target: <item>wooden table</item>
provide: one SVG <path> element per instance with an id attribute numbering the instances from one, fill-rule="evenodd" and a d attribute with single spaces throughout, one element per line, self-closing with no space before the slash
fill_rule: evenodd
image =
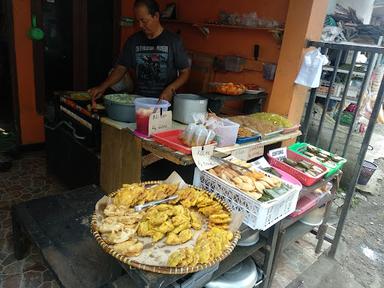
<path id="1" fill-rule="evenodd" d="M 166 287 L 176 281 L 183 283 L 189 280 L 183 275 L 168 275 L 148 272 L 132 268 L 120 262 L 102 250 L 97 243 L 90 231 L 90 220 L 96 203 L 104 194 L 99 187 L 93 185 L 81 188 L 59 195 L 51 196 L 18 204 L 12 208 L 12 216 L 15 257 L 20 260 L 25 256 L 31 242 L 36 245 L 49 268 L 62 286 L 69 288 L 118 287 L 144 287 L 151 288 Z M 264 233 L 258 243 L 247 247 L 236 247 L 234 251 L 220 263 L 218 268 L 213 275 L 213 279 L 215 279 L 248 257 L 261 250 L 265 256 L 262 265 L 265 275 L 269 275 L 271 271 L 278 231 L 278 226 L 273 226 Z M 254 231 L 243 225 L 241 229 L 242 235 L 248 235 Z M 210 280 L 206 279 L 205 283 L 200 283 L 196 288 L 203 286 Z M 189 277 L 196 274 L 188 274 Z M 268 278 L 264 282 L 268 284 Z"/>
<path id="2" fill-rule="evenodd" d="M 165 159 L 175 164 L 183 166 L 194 165 L 193 159 L 191 155 L 187 155 L 164 146 L 150 139 L 141 138 L 135 135 L 134 131 L 136 127 L 136 123 L 129 123 L 119 122 L 106 118 L 102 118 L 101 168 L 100 169 L 100 185 L 105 192 L 109 193 L 115 191 L 125 183 L 130 183 L 141 182 L 142 168 L 160 159 Z M 290 133 L 281 135 L 268 139 L 262 141 L 249 143 L 222 148 L 216 148 L 216 152 L 227 154 L 238 153 L 247 149 L 258 148 L 262 151 L 265 146 L 278 143 L 295 138 L 301 135 L 301 131 L 297 131 Z M 187 126 L 173 121 L 173 129 L 183 129 Z M 143 156 L 143 150 L 151 153 Z"/>

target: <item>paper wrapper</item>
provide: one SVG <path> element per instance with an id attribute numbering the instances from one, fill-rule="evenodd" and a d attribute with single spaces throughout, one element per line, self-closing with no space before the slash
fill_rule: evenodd
<path id="1" fill-rule="evenodd" d="M 203 225 L 202 229 L 198 230 L 193 230 L 194 232 L 193 238 L 184 244 L 170 246 L 170 245 L 165 244 L 165 238 L 153 244 L 151 237 L 135 237 L 144 244 L 144 248 L 141 254 L 136 257 L 130 257 L 130 259 L 143 264 L 157 266 L 167 267 L 168 256 L 181 248 L 193 248 L 197 239 L 208 227 L 208 219 L 199 213 L 201 217 Z M 106 206 L 112 202 L 112 198 L 104 195 L 96 204 L 95 209 L 95 213 L 97 217 L 97 226 L 105 216 L 103 212 Z M 241 213 L 235 212 L 237 213 L 231 213 L 232 219 L 228 229 L 233 232 L 238 231 L 244 217 Z M 174 172 L 162 183 L 173 184 L 179 184 L 179 189 L 184 188 L 188 186 L 178 173 Z M 158 184 L 152 184 L 148 186 L 153 186 Z"/>

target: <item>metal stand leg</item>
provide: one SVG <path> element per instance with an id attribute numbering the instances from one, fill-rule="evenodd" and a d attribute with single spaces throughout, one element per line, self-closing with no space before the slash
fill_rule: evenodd
<path id="1" fill-rule="evenodd" d="M 270 276 L 270 280 L 268 288 L 271 286 L 271 285 L 277 269 L 278 259 L 282 250 L 282 248 L 284 241 L 286 230 L 281 230 L 283 231 L 279 231 L 278 237 L 275 249 L 275 253 L 273 259 L 273 263 L 271 272 Z"/>
<path id="2" fill-rule="evenodd" d="M 329 201 L 326 205 L 326 208 L 325 213 L 323 218 L 323 222 L 320 226 L 318 231 L 317 236 L 318 241 L 315 249 L 315 253 L 320 253 L 321 251 L 325 236 L 329 225 L 327 224 L 328 222 L 332 206 L 333 201 Z M 333 199 L 339 189 L 339 185 L 341 178 L 341 172 L 333 181 L 333 186 L 331 190 L 331 193 L 333 197 Z"/>
<path id="3" fill-rule="evenodd" d="M 263 286 L 265 288 L 269 288 L 271 284 L 272 280 L 271 275 L 272 277 L 272 270 L 275 263 L 274 259 L 276 251 L 276 245 L 279 237 L 278 236 L 280 229 L 281 224 L 279 221 L 278 223 L 274 225 L 268 239 L 267 244 L 267 251 L 265 255 L 264 264 L 265 280 Z"/>

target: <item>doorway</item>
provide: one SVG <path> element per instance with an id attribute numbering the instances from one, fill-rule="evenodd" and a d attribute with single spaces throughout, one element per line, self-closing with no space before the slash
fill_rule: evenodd
<path id="1" fill-rule="evenodd" d="M 17 89 L 16 63 L 14 51 L 13 23 L 12 8 L 12 0 L 0 1 L 0 81 L 1 85 L 0 94 L 0 153 L 5 152 L 9 150 L 20 143 L 19 114 L 18 110 Z"/>
<path id="2" fill-rule="evenodd" d="M 44 39 L 40 41 L 33 41 L 35 75 L 36 103 L 36 109 L 40 114 L 44 114 L 46 110 L 46 105 L 54 96 L 54 91 L 67 90 L 85 90 L 99 83 L 105 79 L 119 52 L 120 44 L 120 26 L 121 0 L 53 0 L 37 1 L 31 0 L 31 15 L 36 17 L 38 26 L 44 31 L 45 35 Z"/>

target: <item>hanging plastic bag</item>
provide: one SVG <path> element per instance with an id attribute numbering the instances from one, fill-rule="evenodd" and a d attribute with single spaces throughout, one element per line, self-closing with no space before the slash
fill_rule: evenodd
<path id="1" fill-rule="evenodd" d="M 319 87 L 322 70 L 322 66 L 328 64 L 328 59 L 324 54 L 323 56 L 317 48 L 306 53 L 300 70 L 298 75 L 294 83 L 313 88 Z"/>

